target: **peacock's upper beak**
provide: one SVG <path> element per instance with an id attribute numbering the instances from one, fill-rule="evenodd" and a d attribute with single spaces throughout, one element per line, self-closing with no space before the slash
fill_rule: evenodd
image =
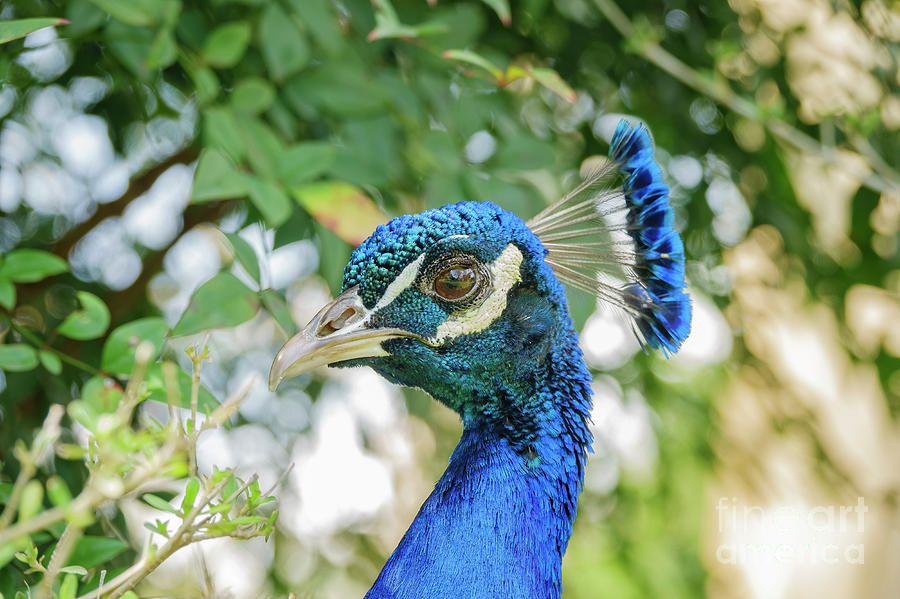
<path id="1" fill-rule="evenodd" d="M 394 328 L 370 328 L 366 326 L 371 313 L 363 304 L 358 294 L 358 286 L 346 291 L 322 308 L 312 319 L 303 330 L 288 340 L 276 355 L 269 373 L 269 389 L 274 391 L 283 379 L 292 377 L 331 363 L 360 358 L 386 356 L 390 354 L 382 348 L 382 342 L 389 339 L 418 336 L 410 332 Z"/>

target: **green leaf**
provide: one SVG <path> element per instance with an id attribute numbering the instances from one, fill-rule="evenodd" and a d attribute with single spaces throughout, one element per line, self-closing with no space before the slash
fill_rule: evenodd
<path id="1" fill-rule="evenodd" d="M 87 569 L 82 566 L 76 565 L 68 566 L 63 567 L 60 571 L 62 572 L 84 576 L 88 573 Z"/>
<path id="2" fill-rule="evenodd" d="M 114 380 L 108 377 L 94 376 L 87 380 L 82 387 L 81 394 L 81 399 L 90 409 L 92 413 L 97 414 L 105 412 L 111 412 L 115 410 L 123 396 L 123 391 L 120 385 Z"/>
<path id="3" fill-rule="evenodd" d="M 0 276 L 17 283 L 31 283 L 39 281 L 47 277 L 65 272 L 69 269 L 66 261 L 46 251 L 33 249 L 20 249 L 8 253 L 0 269 Z"/>
<path id="4" fill-rule="evenodd" d="M 31 18 L 25 19 L 0 21 L 0 44 L 24 37 L 30 33 L 46 27 L 65 25 L 69 23 L 65 18 Z"/>
<path id="5" fill-rule="evenodd" d="M 226 152 L 235 162 L 239 162 L 246 154 L 246 148 L 242 131 L 232 111 L 223 107 L 209 107 L 203 113 L 203 132 L 205 145 L 218 147 Z"/>
<path id="6" fill-rule="evenodd" d="M 0 277 L 0 305 L 9 310 L 11 310 L 15 307 L 16 301 L 16 290 L 14 284 L 8 279 L 4 277 Z"/>
<path id="7" fill-rule="evenodd" d="M 454 49 L 443 51 L 442 57 L 478 67 L 488 72 L 495 80 L 499 82 L 504 80 L 504 74 L 501 69 L 482 56 L 470 50 Z"/>
<path id="8" fill-rule="evenodd" d="M 173 330 L 173 335 L 187 335 L 197 333 L 210 328 L 231 327 L 250 320 L 259 310 L 259 302 L 255 293 L 229 272 L 221 272 L 203 284 L 194 294 L 188 307 Z"/>
<path id="9" fill-rule="evenodd" d="M 180 512 L 168 502 L 156 495 L 147 493 L 142 496 L 142 500 L 149 505 L 158 510 L 176 514 Z"/>
<path id="10" fill-rule="evenodd" d="M 555 70 L 547 68 L 530 69 L 529 73 L 537 82 L 562 98 L 570 102 L 576 102 L 576 95 L 574 91 L 559 75 Z"/>
<path id="11" fill-rule="evenodd" d="M 102 352 L 101 369 L 108 373 L 126 375 L 131 373 L 134 367 L 135 359 L 135 350 L 142 341 L 149 341 L 154 348 L 149 361 L 155 360 L 161 352 L 168 329 L 167 325 L 164 319 L 157 317 L 148 317 L 123 324 L 112 331 L 105 343 Z"/>
<path id="12" fill-rule="evenodd" d="M 72 499 L 72 495 L 65 482 L 59 475 L 51 475 L 46 482 L 47 494 L 52 504 L 57 507 L 64 507 L 70 503 Z"/>
<path id="13" fill-rule="evenodd" d="M 38 363 L 38 357 L 37 352 L 33 347 L 23 344 L 5 344 L 0 346 L 0 369 L 16 372 L 30 371 L 37 367 Z"/>
<path id="14" fill-rule="evenodd" d="M 270 2 L 264 11 L 259 24 L 259 38 L 260 50 L 267 68 L 273 79 L 279 82 L 302 69 L 309 63 L 311 55 L 310 47 L 305 35 L 297 27 L 291 19 L 278 3 Z"/>
<path id="15" fill-rule="evenodd" d="M 157 22 L 161 16 L 159 7 L 154 6 L 154 0 L 91 0 L 97 7 L 106 12 L 115 19 L 129 25 L 144 27 L 151 25 Z"/>
<path id="16" fill-rule="evenodd" d="M 182 512 L 186 514 L 194 507 L 194 502 L 198 494 L 200 486 L 199 480 L 195 478 L 191 478 L 187 483 L 185 491 L 185 495 L 182 501 L 181 508 Z"/>
<path id="17" fill-rule="evenodd" d="M 62 370 L 62 364 L 58 355 L 52 351 L 46 350 L 40 350 L 39 355 L 40 362 L 49 373 L 55 375 L 59 375 Z"/>
<path id="18" fill-rule="evenodd" d="M 272 104 L 275 98 L 275 91 L 271 84 L 266 80 L 258 77 L 251 77 L 240 80 L 236 83 L 230 97 L 231 104 L 236 111 L 252 114 L 258 114 L 268 109 Z"/>
<path id="19" fill-rule="evenodd" d="M 145 60 L 146 68 L 152 70 L 163 69 L 173 64 L 177 57 L 178 48 L 172 32 L 165 29 L 160 29 L 157 33 L 150 48 L 150 51 Z"/>
<path id="20" fill-rule="evenodd" d="M 511 22 L 511 14 L 508 0 L 482 0 L 482 2 L 494 10 L 498 17 L 504 25 L 508 26 Z"/>
<path id="21" fill-rule="evenodd" d="M 284 223 L 289 217 L 291 212 L 291 204 L 290 199 L 277 183 L 255 177 L 251 177 L 249 188 L 249 199 L 260 212 L 268 225 L 277 227 Z"/>
<path id="22" fill-rule="evenodd" d="M 292 194 L 299 204 L 321 224 L 347 243 L 356 246 L 369 236 L 376 226 L 386 221 L 385 216 L 375 204 L 362 190 L 351 184 L 340 181 L 322 181 L 297 187 L 292 190 Z"/>
<path id="23" fill-rule="evenodd" d="M 267 289 L 260 292 L 260 298 L 266 310 L 275 320 L 284 333 L 286 337 L 292 335 L 296 330 L 296 326 L 294 322 L 289 309 L 285 301 L 279 293 L 271 289 Z"/>
<path id="24" fill-rule="evenodd" d="M 239 120 L 243 140 L 247 153 L 246 157 L 255 173 L 267 179 L 277 180 L 279 161 L 286 151 L 283 143 L 271 127 L 258 118 L 244 118 Z"/>
<path id="25" fill-rule="evenodd" d="M 77 542 L 68 560 L 68 564 L 79 565 L 89 569 L 102 565 L 131 548 L 128 544 L 115 538 L 111 538 L 96 536 L 83 536 Z"/>
<path id="26" fill-rule="evenodd" d="M 236 65 L 245 53 L 251 37 L 251 27 L 247 22 L 240 21 L 218 26 L 206 39 L 201 52 L 202 58 L 207 64 L 216 68 L 230 68 Z"/>
<path id="27" fill-rule="evenodd" d="M 279 179 L 282 183 L 288 186 L 297 186 L 320 175 L 329 169 L 334 162 L 337 153 L 334 145 L 326 142 L 306 142 L 293 145 L 282 155 L 278 165 Z"/>
<path id="28" fill-rule="evenodd" d="M 76 597 L 77 593 L 78 580 L 75 572 L 69 572 L 67 568 L 63 568 L 60 572 L 66 572 L 58 591 L 57 599 L 73 599 Z M 79 569 L 82 570 L 84 575 L 88 572 L 83 567 Z"/>
<path id="29" fill-rule="evenodd" d="M 191 195 L 191 202 L 196 203 L 201 202 L 235 198 L 245 196 L 248 192 L 248 177 L 237 169 L 231 160 L 221 151 L 215 148 L 206 148 L 201 153 L 195 173 Z"/>
<path id="30" fill-rule="evenodd" d="M 79 291 L 76 295 L 80 303 L 81 308 L 73 312 L 59 325 L 57 332 L 66 337 L 77 340 L 90 340 L 101 336 L 108 328 L 110 321 L 110 313 L 104 302 L 97 296 L 85 291 Z"/>
<path id="31" fill-rule="evenodd" d="M 36 479 L 31 479 L 25 486 L 22 492 L 20 500 L 18 521 L 23 522 L 32 518 L 43 509 L 43 497 L 44 491 L 43 486 L 40 481 Z"/>
<path id="32" fill-rule="evenodd" d="M 252 278 L 258 283 L 260 282 L 260 272 L 258 258 L 255 252 L 249 244 L 237 234 L 233 233 L 225 234 L 235 252 L 235 258 Z"/>

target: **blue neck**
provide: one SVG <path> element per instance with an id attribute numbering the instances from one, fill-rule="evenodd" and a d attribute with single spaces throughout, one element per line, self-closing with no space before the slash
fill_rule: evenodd
<path id="1" fill-rule="evenodd" d="M 569 539 L 584 474 L 584 463 L 591 439 L 587 423 L 590 411 L 590 379 L 572 331 L 564 347 L 550 354 L 528 404 L 541 406 L 536 429 L 525 444 L 507 435 L 503 426 L 474 419 L 468 420 L 459 443 L 446 470 L 374 584 L 365 599 L 482 599 L 502 597 L 559 598 L 561 591 L 561 560 Z"/>

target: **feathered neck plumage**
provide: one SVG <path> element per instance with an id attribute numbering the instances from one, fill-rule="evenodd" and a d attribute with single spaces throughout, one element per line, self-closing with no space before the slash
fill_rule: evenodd
<path id="1" fill-rule="evenodd" d="M 569 539 L 584 475 L 584 463 L 592 440 L 588 425 L 590 409 L 590 378 L 570 322 L 557 337 L 540 368 L 521 376 L 515 383 L 496 380 L 494 401 L 511 408 L 493 419 L 465 419 L 464 432 L 446 470 L 366 597 L 370 599 L 392 597 L 475 599 L 503 597 L 558 598 L 561 592 L 561 560 Z M 529 410 L 529 426 L 517 419 L 521 408 Z"/>

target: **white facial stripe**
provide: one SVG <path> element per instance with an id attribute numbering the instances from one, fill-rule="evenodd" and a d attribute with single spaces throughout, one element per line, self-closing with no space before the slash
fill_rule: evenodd
<path id="1" fill-rule="evenodd" d="M 375 312 L 388 305 L 405 290 L 413 284 L 416 279 L 425 256 L 424 252 L 412 262 L 405 267 L 401 272 L 389 285 L 382 296 L 377 303 L 371 312 Z"/>
<path id="2" fill-rule="evenodd" d="M 457 314 L 450 315 L 446 321 L 439 326 L 435 335 L 429 341 L 435 344 L 466 334 L 481 332 L 488 328 L 506 309 L 508 293 L 515 283 L 521 281 L 520 267 L 523 260 L 522 252 L 513 244 L 509 244 L 495 261 L 489 267 L 493 282 L 493 289 L 481 304 Z"/>

